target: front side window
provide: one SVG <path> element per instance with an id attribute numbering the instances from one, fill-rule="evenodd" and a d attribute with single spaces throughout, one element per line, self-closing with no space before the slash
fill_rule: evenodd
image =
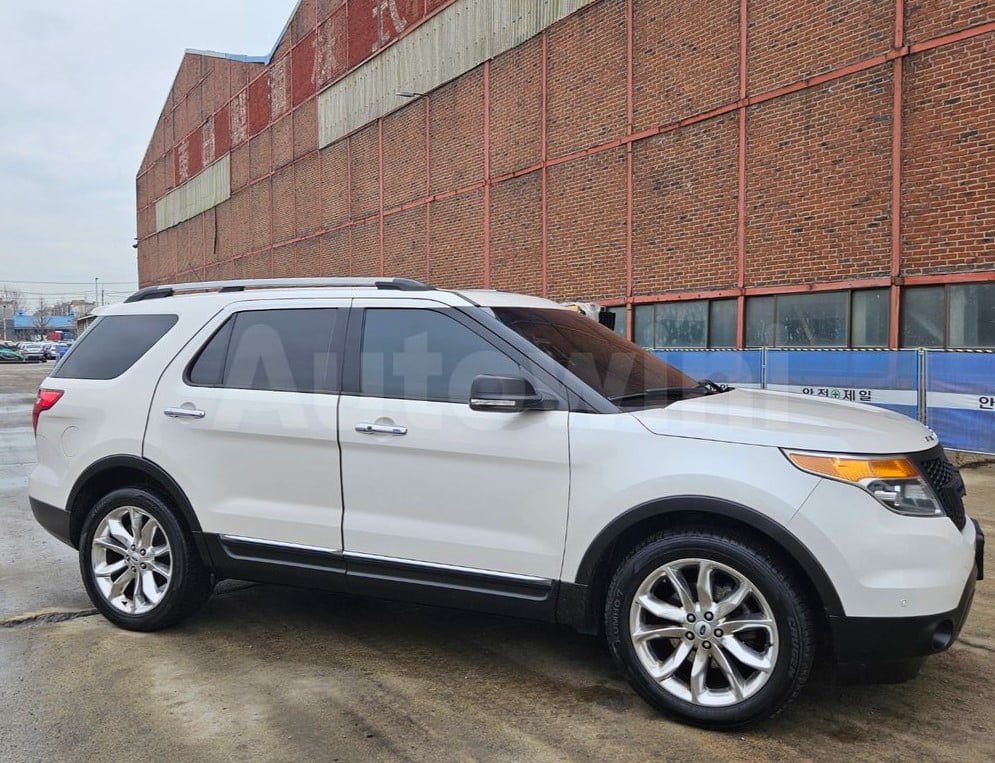
<path id="1" fill-rule="evenodd" d="M 341 356 L 334 342 L 340 310 L 333 308 L 305 308 L 249 311 L 241 312 L 231 317 L 213 336 L 200 352 L 188 370 L 187 381 L 194 385 L 259 390 L 312 393 L 333 393 L 339 390 L 339 363 Z"/>
<path id="2" fill-rule="evenodd" d="M 129 369 L 175 325 L 178 319 L 176 315 L 116 315 L 100 317 L 62 359 L 52 373 L 52 377 L 76 379 L 107 380 L 116 378 Z"/>
<path id="3" fill-rule="evenodd" d="M 442 402 L 465 403 L 469 402 L 471 382 L 478 375 L 521 376 L 520 366 L 476 333 L 442 311 L 404 308 L 370 308 L 365 311 L 361 356 L 360 391 L 365 396 Z"/>

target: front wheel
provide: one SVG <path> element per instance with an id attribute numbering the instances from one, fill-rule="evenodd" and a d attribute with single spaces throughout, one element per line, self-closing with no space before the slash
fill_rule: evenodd
<path id="1" fill-rule="evenodd" d="M 210 575 L 198 557 L 189 534 L 159 496 L 141 489 L 127 488 L 109 493 L 97 503 L 84 523 L 80 541 L 80 567 L 86 589 L 93 604 L 109 620 L 125 630 L 152 631 L 168 627 L 193 614 L 208 598 L 213 587 Z"/>
<path id="2" fill-rule="evenodd" d="M 609 587 L 605 615 L 606 629 L 610 650 L 636 691 L 653 706 L 680 719 L 706 728 L 731 728 L 746 725 L 774 715 L 796 696 L 809 676 L 815 649 L 813 617 L 807 602 L 790 569 L 777 556 L 733 534 L 704 529 L 659 534 L 647 540 L 620 564 Z"/>

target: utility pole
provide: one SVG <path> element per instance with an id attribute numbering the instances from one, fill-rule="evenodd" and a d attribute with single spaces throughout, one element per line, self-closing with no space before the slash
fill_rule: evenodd
<path id="1" fill-rule="evenodd" d="M 99 304 L 99 288 L 98 284 L 99 280 L 99 277 L 95 277 L 95 294 L 94 307 L 96 308 Z"/>

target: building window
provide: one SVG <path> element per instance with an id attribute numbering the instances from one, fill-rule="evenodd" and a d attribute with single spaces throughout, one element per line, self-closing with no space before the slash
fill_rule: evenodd
<path id="1" fill-rule="evenodd" d="M 627 310 L 625 306 L 602 308 L 615 316 L 615 320 L 613 328 L 614 332 L 623 337 L 627 337 Z"/>
<path id="2" fill-rule="evenodd" d="M 751 347 L 881 347 L 888 346 L 889 298 L 888 288 L 852 292 L 842 291 L 761 296 L 748 298 L 746 306 L 746 346 Z"/>
<path id="3" fill-rule="evenodd" d="M 717 300 L 699 300 L 680 302 L 669 302 L 636 306 L 634 319 L 636 343 L 646 347 L 663 348 L 697 348 L 736 347 L 736 299 L 731 299 Z"/>
<path id="4" fill-rule="evenodd" d="M 958 284 L 910 288 L 903 290 L 901 326 L 901 343 L 903 347 L 966 348 L 995 348 L 995 284 Z"/>
<path id="5" fill-rule="evenodd" d="M 890 289 L 885 288 L 856 291 L 851 293 L 851 347 L 887 347 L 889 342 L 890 314 Z"/>

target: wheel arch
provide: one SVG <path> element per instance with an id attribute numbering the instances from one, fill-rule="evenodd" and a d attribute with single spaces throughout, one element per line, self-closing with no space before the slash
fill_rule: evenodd
<path id="1" fill-rule="evenodd" d="M 115 455 L 100 459 L 89 466 L 79 477 L 70 492 L 66 507 L 70 515 L 69 532 L 72 545 L 78 548 L 83 525 L 88 511 L 99 498 L 116 489 L 131 487 L 150 489 L 167 498 L 178 511 L 178 519 L 192 535 L 199 554 L 206 565 L 211 566 L 210 557 L 203 539 L 200 523 L 189 500 L 183 490 L 169 474 L 155 463 L 139 456 L 127 455 Z"/>
<path id="2" fill-rule="evenodd" d="M 708 524 L 735 528 L 779 551 L 798 572 L 821 612 L 828 616 L 844 615 L 842 603 L 828 574 L 811 552 L 786 528 L 758 511 L 728 500 L 704 496 L 684 495 L 654 500 L 632 508 L 617 517 L 598 534 L 588 547 L 582 558 L 573 583 L 562 582 L 556 618 L 586 633 L 596 632 L 600 626 L 602 605 L 613 570 L 612 561 L 618 561 L 643 538 L 655 532 L 679 525 Z"/>

